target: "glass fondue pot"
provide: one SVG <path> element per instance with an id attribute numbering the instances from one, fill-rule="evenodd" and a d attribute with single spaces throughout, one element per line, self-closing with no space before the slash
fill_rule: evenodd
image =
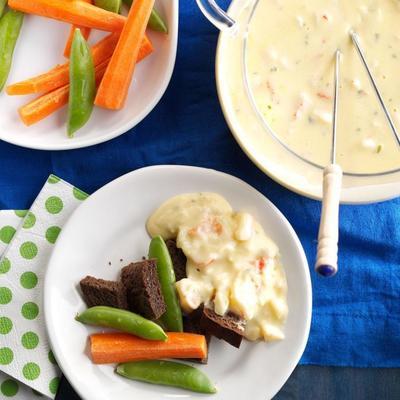
<path id="1" fill-rule="evenodd" d="M 221 31 L 218 46 L 216 60 L 216 73 L 218 92 L 224 114 L 234 136 L 242 148 L 257 166 L 279 183 L 296 192 L 311 198 L 321 199 L 322 170 L 328 163 L 329 151 L 326 151 L 326 159 L 319 154 L 315 158 L 300 151 L 273 130 L 256 100 L 250 77 L 248 54 L 249 50 L 249 30 L 260 5 L 264 0 L 233 0 L 228 12 L 221 9 L 214 0 L 196 0 L 204 15 Z M 398 156 L 394 153 L 393 162 L 375 170 L 363 171 L 361 167 L 356 171 L 344 168 L 343 190 L 341 200 L 347 203 L 363 203 L 379 201 L 400 195 L 400 152 L 393 139 L 393 152 L 398 151 Z"/>

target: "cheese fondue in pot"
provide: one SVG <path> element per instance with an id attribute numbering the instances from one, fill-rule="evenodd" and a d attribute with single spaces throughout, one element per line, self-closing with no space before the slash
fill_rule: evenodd
<path id="1" fill-rule="evenodd" d="M 342 52 L 338 131 L 338 161 L 346 172 L 373 173 L 400 168 L 400 151 L 379 104 L 366 72 L 350 39 L 349 32 L 352 28 L 358 33 L 368 61 L 386 104 L 396 124 L 400 128 L 400 1 L 393 0 L 259 0 L 250 19 L 246 37 L 245 57 L 246 77 L 250 94 L 259 113 L 281 141 L 296 153 L 310 161 L 323 166 L 328 163 L 331 141 L 334 52 L 339 48 Z M 243 41 L 239 34 L 236 41 Z M 236 106 L 240 109 L 240 97 Z"/>

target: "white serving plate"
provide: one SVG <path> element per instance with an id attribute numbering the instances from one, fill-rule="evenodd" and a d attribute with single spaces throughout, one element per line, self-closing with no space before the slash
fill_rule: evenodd
<path id="1" fill-rule="evenodd" d="M 311 286 L 308 266 L 301 244 L 290 224 L 275 206 L 261 194 L 241 180 L 216 171 L 192 167 L 174 166 L 159 166 L 141 169 L 125 175 L 102 188 L 85 201 L 74 213 L 59 236 L 47 270 L 44 295 L 45 319 L 52 348 L 63 372 L 81 397 L 86 400 L 157 400 L 171 398 L 228 400 L 241 399 L 263 400 L 273 397 L 286 381 L 297 364 L 304 350 L 309 332 L 311 316 Z M 88 334 L 102 328 L 90 328 L 75 321 L 73 316 L 86 308 L 78 290 L 79 281 L 88 274 L 107 279 L 115 279 L 122 266 L 147 254 L 149 239 L 145 229 L 146 220 L 153 210 L 170 197 L 184 192 L 209 191 L 221 194 L 238 210 L 246 210 L 251 213 L 261 222 L 267 233 L 280 247 L 288 282 L 288 294 L 289 314 L 285 329 L 286 339 L 275 343 L 256 343 L 244 342 L 239 350 L 217 339 L 212 340 L 208 365 L 200 366 L 216 384 L 219 392 L 215 395 L 201 395 L 178 389 L 130 381 L 116 375 L 112 365 L 94 366 L 85 352 Z"/>
<path id="2" fill-rule="evenodd" d="M 104 142 L 124 133 L 136 125 L 151 112 L 163 95 L 171 78 L 176 56 L 178 28 L 178 0 L 156 0 L 156 7 L 168 23 L 169 33 L 165 35 L 148 30 L 148 34 L 154 46 L 155 50 L 151 55 L 138 64 L 125 107 L 119 111 L 112 111 L 101 109 L 96 107 L 88 124 L 76 133 L 73 139 L 68 138 L 66 134 L 66 107 L 34 125 L 26 127 L 19 118 L 17 111 L 19 107 L 34 99 L 37 96 L 8 96 L 4 90 L 0 94 L 0 139 L 21 146 L 35 149 L 50 150 L 64 150 L 85 147 Z M 7 84 L 20 81 L 44 72 L 58 64 L 67 61 L 62 55 L 70 27 L 68 24 L 36 16 L 26 16 L 14 55 L 13 65 Z M 92 32 L 90 43 L 94 43 L 103 33 Z"/>

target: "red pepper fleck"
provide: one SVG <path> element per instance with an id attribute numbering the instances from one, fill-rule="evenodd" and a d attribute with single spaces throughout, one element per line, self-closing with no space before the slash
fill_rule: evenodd
<path id="1" fill-rule="evenodd" d="M 330 100 L 331 98 L 332 97 L 324 93 L 320 92 L 319 93 L 318 91 L 317 96 L 323 99 Z"/>
<path id="2" fill-rule="evenodd" d="M 271 83 L 269 82 L 271 81 L 267 81 L 266 83 L 267 87 L 271 94 L 272 99 L 275 95 L 275 91 Z"/>
<path id="3" fill-rule="evenodd" d="M 265 269 L 266 263 L 264 258 L 259 259 L 261 260 L 257 260 L 257 266 L 260 271 L 263 271 L 264 267 Z"/>

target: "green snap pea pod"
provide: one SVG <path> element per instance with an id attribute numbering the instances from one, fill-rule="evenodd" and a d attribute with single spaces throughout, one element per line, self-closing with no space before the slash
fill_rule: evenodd
<path id="1" fill-rule="evenodd" d="M 82 323 L 92 325 L 111 328 L 115 329 L 138 336 L 142 338 L 150 340 L 165 341 L 167 336 L 161 327 L 155 323 L 129 311 L 119 309 L 105 306 L 96 306 L 86 310 L 80 314 L 76 316 L 76 320 Z"/>
<path id="2" fill-rule="evenodd" d="M 156 9 L 153 8 L 149 19 L 148 25 L 151 29 L 155 31 L 160 32 L 167 34 L 168 32 L 168 28 L 165 22 L 161 16 Z"/>
<path id="3" fill-rule="evenodd" d="M 182 314 L 175 286 L 176 279 L 171 258 L 164 240 L 160 236 L 156 236 L 151 241 L 149 251 L 149 258 L 155 258 L 157 261 L 157 270 L 162 292 L 166 305 L 166 311 L 160 318 L 161 322 L 166 329 L 173 332 L 182 332 L 183 330 Z"/>
<path id="4" fill-rule="evenodd" d="M 150 361 L 144 361 L 124 363 L 117 365 L 116 372 L 120 375 L 130 379 L 155 384 L 178 387 L 196 392 L 210 394 L 216 393 L 216 388 L 205 374 L 201 371 L 191 366 L 171 361 L 152 360 Z"/>
<path id="5" fill-rule="evenodd" d="M 7 0 L 0 0 L 0 19 L 3 14 L 3 12 L 7 3 Z"/>
<path id="6" fill-rule="evenodd" d="M 149 28 L 155 31 L 160 32 L 167 34 L 168 32 L 168 28 L 165 21 L 164 20 L 155 8 L 153 8 L 150 17 L 148 24 Z M 123 0 L 124 3 L 130 7 L 132 4 L 133 0 Z"/>
<path id="7" fill-rule="evenodd" d="M 82 35 L 80 29 L 75 29 L 73 41 L 71 49 L 70 60 L 70 87 L 69 98 L 68 115 L 67 132 L 69 137 L 73 137 L 74 133 L 87 123 L 92 113 L 94 104 L 95 90 L 95 71 L 91 51 L 86 41 Z"/>
<path id="8" fill-rule="evenodd" d="M 121 0 L 95 0 L 94 3 L 96 6 L 103 9 L 111 12 L 118 13 L 120 12 L 121 4 Z"/>
<path id="9" fill-rule="evenodd" d="M 2 90 L 7 80 L 11 68 L 13 55 L 17 41 L 23 22 L 24 14 L 20 12 L 12 10 L 8 10 L 0 20 L 0 91 Z"/>

